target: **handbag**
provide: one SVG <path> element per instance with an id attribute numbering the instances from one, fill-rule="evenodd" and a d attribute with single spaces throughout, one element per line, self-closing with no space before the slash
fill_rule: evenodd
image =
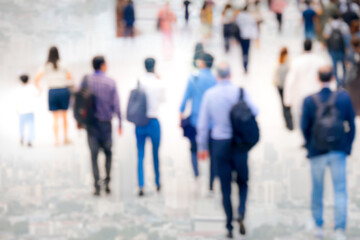
<path id="1" fill-rule="evenodd" d="M 181 126 L 183 130 L 183 134 L 185 138 L 186 137 L 191 141 L 195 141 L 196 139 L 196 129 L 191 123 L 190 117 L 189 117 L 182 120 L 181 121 Z"/>

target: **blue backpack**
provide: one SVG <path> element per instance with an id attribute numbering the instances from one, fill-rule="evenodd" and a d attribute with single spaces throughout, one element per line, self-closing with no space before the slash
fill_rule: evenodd
<path id="1" fill-rule="evenodd" d="M 132 90 L 130 96 L 127 109 L 127 119 L 128 121 L 133 123 L 137 126 L 144 126 L 148 124 L 149 123 L 149 119 L 147 116 L 147 102 L 146 93 L 141 89 L 140 84 L 139 82 L 138 85 L 136 89 Z"/>

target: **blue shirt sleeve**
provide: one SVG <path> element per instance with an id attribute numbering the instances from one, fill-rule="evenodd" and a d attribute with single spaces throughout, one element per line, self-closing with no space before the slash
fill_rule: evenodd
<path id="1" fill-rule="evenodd" d="M 309 150 L 311 137 L 311 132 L 314 119 L 315 116 L 314 115 L 315 113 L 314 104 L 312 101 L 311 97 L 307 97 L 304 101 L 302 110 L 301 121 L 301 129 L 306 142 L 306 146 Z"/>
<path id="2" fill-rule="evenodd" d="M 191 83 L 192 79 L 192 77 L 189 78 L 191 79 L 189 79 L 185 93 L 183 97 L 182 103 L 180 108 L 180 112 L 183 113 L 185 110 L 187 101 L 190 99 L 191 99 L 192 93 L 192 88 L 193 88 Z"/>
<path id="3" fill-rule="evenodd" d="M 205 93 L 203 100 L 201 104 L 200 111 L 197 128 L 197 140 L 199 151 L 201 151 L 208 150 L 209 146 L 208 147 L 209 136 L 209 132 L 211 120 L 209 109 L 209 95 Z"/>
<path id="4" fill-rule="evenodd" d="M 347 109 L 345 117 L 345 121 L 347 121 L 349 125 L 349 130 L 346 135 L 347 135 L 347 147 L 348 147 L 347 151 L 350 155 L 352 147 L 352 146 L 355 136 L 356 131 L 355 118 L 356 116 L 351 99 L 349 95 L 348 94 L 344 94 L 346 99 L 345 102 Z"/>
<path id="5" fill-rule="evenodd" d="M 250 94 L 245 90 L 244 91 L 244 100 L 248 105 L 252 112 L 255 117 L 259 114 L 259 110 L 255 103 L 253 101 Z"/>

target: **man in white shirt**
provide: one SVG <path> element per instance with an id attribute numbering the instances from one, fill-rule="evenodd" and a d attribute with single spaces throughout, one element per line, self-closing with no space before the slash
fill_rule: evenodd
<path id="1" fill-rule="evenodd" d="M 140 79 L 140 87 L 145 91 L 147 102 L 147 117 L 150 119 L 148 124 L 144 126 L 136 126 L 136 132 L 138 155 L 138 173 L 139 195 L 141 198 L 144 194 L 144 187 L 145 185 L 143 164 L 145 152 L 145 146 L 146 138 L 150 138 L 152 143 L 153 151 L 153 156 L 155 176 L 155 181 L 157 188 L 158 193 L 161 187 L 160 183 L 159 160 L 159 151 L 161 135 L 160 124 L 158 120 L 159 110 L 160 104 L 165 101 L 165 96 L 164 85 L 155 73 L 155 59 L 151 58 L 147 58 L 145 61 L 145 67 L 147 72 L 145 76 Z"/>
<path id="2" fill-rule="evenodd" d="M 258 27 L 256 21 L 256 19 L 247 11 L 248 7 L 246 6 L 243 10 L 243 11 L 238 14 L 236 18 L 236 23 L 239 28 L 240 32 L 240 36 L 236 36 L 237 39 L 241 46 L 242 50 L 243 60 L 243 64 L 245 73 L 249 72 L 248 71 L 248 68 L 249 56 L 251 40 L 255 40 L 258 39 Z"/>
<path id="3" fill-rule="evenodd" d="M 308 96 L 317 92 L 321 90 L 321 84 L 317 80 L 317 76 L 319 68 L 325 64 L 325 60 L 319 56 L 312 52 L 312 41 L 308 39 L 304 41 L 304 50 L 303 54 L 294 59 L 291 65 L 288 73 L 286 79 L 284 89 L 284 102 L 285 106 L 291 107 L 294 121 L 294 127 L 297 128 L 299 127 L 300 117 L 302 108 L 303 100 Z"/>

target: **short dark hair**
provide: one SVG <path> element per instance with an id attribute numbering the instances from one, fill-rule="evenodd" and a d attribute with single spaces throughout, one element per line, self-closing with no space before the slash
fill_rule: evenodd
<path id="1" fill-rule="evenodd" d="M 319 77 L 320 81 L 325 83 L 330 82 L 333 76 L 333 70 L 334 69 L 330 68 L 326 70 L 320 70 L 318 74 L 319 74 Z"/>
<path id="2" fill-rule="evenodd" d="M 156 60 L 154 58 L 148 57 L 150 58 L 146 58 L 144 64 L 145 62 L 145 68 L 147 72 L 154 72 L 155 68 L 155 66 Z"/>
<path id="3" fill-rule="evenodd" d="M 28 75 L 24 74 L 19 77 L 19 78 L 24 84 L 28 83 L 29 78 Z"/>
<path id="4" fill-rule="evenodd" d="M 312 50 L 312 40 L 308 39 L 307 38 L 304 42 L 303 48 L 304 46 L 304 51 L 307 51 L 308 52 Z"/>
<path id="5" fill-rule="evenodd" d="M 199 59 L 203 60 L 205 63 L 207 68 L 211 68 L 213 66 L 214 58 L 211 54 L 205 53 L 203 53 L 200 57 Z"/>
<path id="6" fill-rule="evenodd" d="M 331 18 L 336 20 L 340 18 L 341 17 L 339 12 L 337 11 L 333 13 L 331 17 L 333 17 Z"/>
<path id="7" fill-rule="evenodd" d="M 102 65 L 105 64 L 105 60 L 103 56 L 95 56 L 92 61 L 92 64 L 95 71 L 96 71 L 100 70 Z"/>

